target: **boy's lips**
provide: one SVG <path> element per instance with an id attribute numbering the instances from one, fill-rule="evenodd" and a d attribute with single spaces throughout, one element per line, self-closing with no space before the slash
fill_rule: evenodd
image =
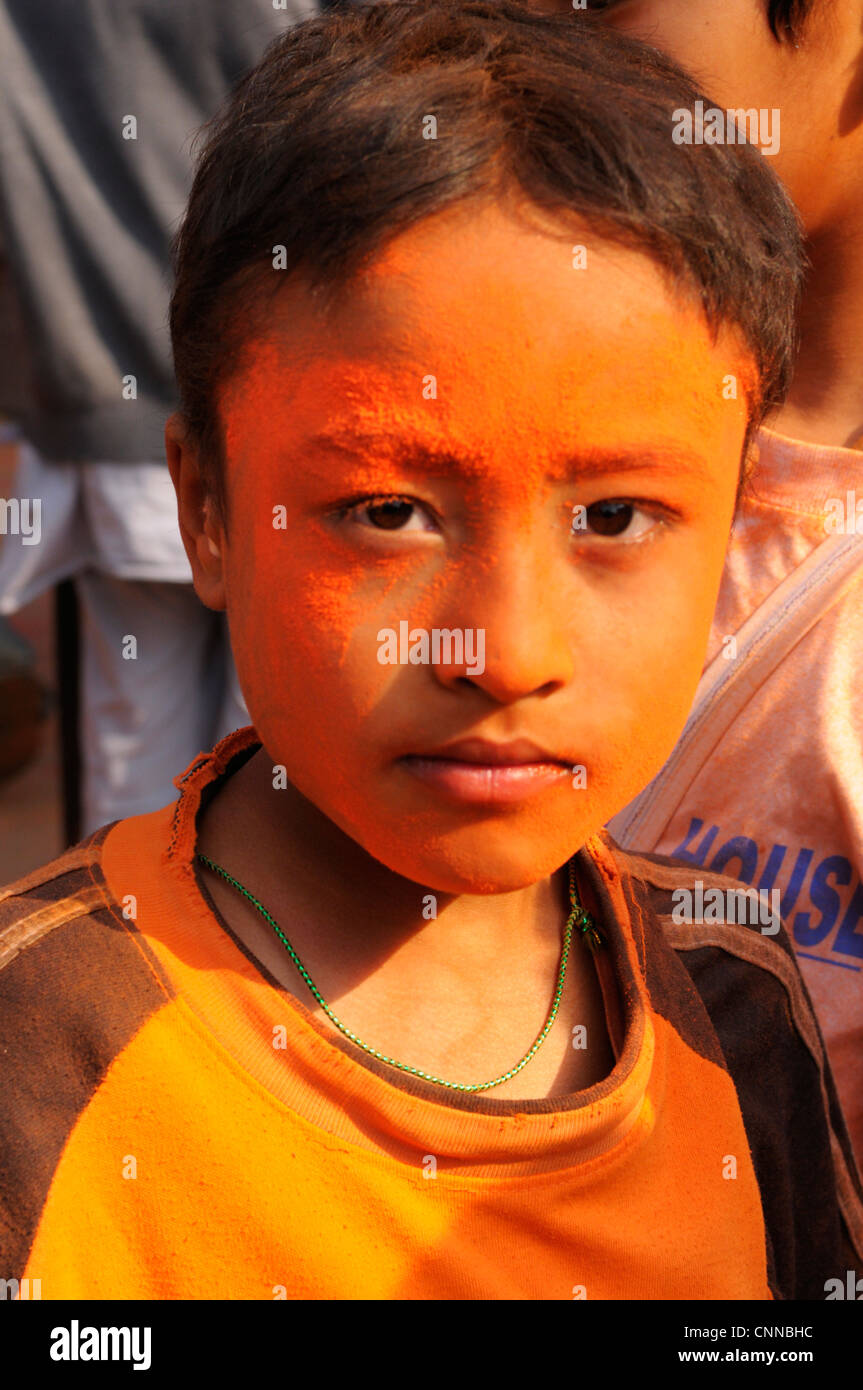
<path id="1" fill-rule="evenodd" d="M 519 801 L 534 795 L 570 775 L 572 764 L 555 757 L 529 740 L 521 739 L 503 743 L 477 738 L 469 738 L 456 741 L 432 752 L 406 755 L 399 760 L 412 774 L 444 794 L 449 799 L 464 803 L 486 804 Z"/>

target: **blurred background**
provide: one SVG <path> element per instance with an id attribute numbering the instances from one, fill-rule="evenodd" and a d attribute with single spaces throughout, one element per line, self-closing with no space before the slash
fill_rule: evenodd
<path id="1" fill-rule="evenodd" d="M 63 811 L 59 727 L 55 697 L 57 681 L 54 647 L 54 603 L 52 594 L 44 593 L 13 618 L 0 621 L 0 882 L 7 883 L 59 854 L 63 847 Z M 7 439 L 0 443 L 0 497 L 11 497 L 15 468 L 16 446 Z"/>
<path id="2" fill-rule="evenodd" d="M 177 797 L 174 780 L 197 754 L 249 719 L 236 676 L 225 617 L 199 603 L 179 534 L 174 493 L 164 456 L 164 421 L 176 405 L 167 321 L 171 280 L 170 249 L 191 184 L 195 136 L 283 30 L 344 0 L 52 0 L 50 14 L 31 0 L 0 0 L 0 886 L 23 876 L 107 822 L 160 808 Z"/>
<path id="3" fill-rule="evenodd" d="M 60 853 L 64 846 L 63 797 L 55 647 L 55 594 L 47 590 L 15 616 L 0 619 L 0 883 L 6 883 Z M 0 499 L 14 497 L 19 434 L 9 412 L 21 413 L 31 385 L 32 365 L 26 357 L 26 332 L 5 263 L 0 258 Z M 7 538 L 0 533 L 0 555 Z"/>

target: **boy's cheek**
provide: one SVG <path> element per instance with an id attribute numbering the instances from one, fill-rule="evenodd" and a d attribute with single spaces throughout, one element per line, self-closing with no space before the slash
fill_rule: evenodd
<path id="1" fill-rule="evenodd" d="M 287 588 L 273 592 L 269 603 L 265 597 L 252 608 L 228 602 L 228 618 L 235 663 L 252 722 L 259 726 L 264 722 L 314 728 L 319 724 L 356 725 L 380 695 L 386 669 L 376 662 L 376 621 L 355 602 L 355 596 L 336 585 L 319 582 L 313 591 Z"/>
<path id="2" fill-rule="evenodd" d="M 387 766 L 396 728 L 419 729 L 431 743 L 442 734 L 425 714 L 440 710 L 440 690 L 428 668 L 382 664 L 378 659 L 380 627 L 397 627 L 399 617 L 436 626 L 435 588 L 371 581 L 368 572 L 324 567 L 282 532 L 274 538 L 261 532 L 253 546 L 240 550 L 229 592 L 228 616 L 237 667 L 251 720 L 270 754 L 303 793 L 372 853 L 399 872 L 432 881 L 435 866 L 422 847 L 446 831 L 447 809 L 433 804 L 411 811 L 411 833 L 406 839 L 398 781 Z M 573 598 L 573 639 L 578 655 L 575 680 L 547 706 L 574 753 L 573 782 L 543 806 L 529 807 L 519 819 L 458 831 L 440 863 L 453 851 L 468 876 L 474 853 L 490 874 L 545 872 L 539 861 L 548 858 L 550 868 L 624 806 L 658 772 L 682 730 L 700 677 L 726 542 L 706 526 L 684 537 L 625 587 L 600 602 L 594 593 L 589 609 Z M 537 711 L 524 706 L 520 716 L 529 724 Z M 503 868 L 508 846 L 513 858 L 512 870 Z M 587 772 L 583 787 L 575 769 L 581 764 Z M 445 739 L 461 730 L 443 729 Z M 541 739 L 549 725 L 535 728 Z"/>
<path id="3" fill-rule="evenodd" d="M 648 653 L 633 650 L 631 664 L 604 663 L 609 680 L 604 684 L 588 671 L 562 702 L 563 722 L 574 763 L 559 792 L 527 805 L 517 815 L 491 816 L 484 823 L 463 825 L 451 807 L 409 792 L 392 764 L 394 728 L 404 719 L 433 741 L 436 730 L 421 718 L 432 675 L 426 668 L 372 666 L 357 648 L 343 666 L 333 665 L 325 653 L 276 653 L 271 666 L 251 650 L 237 662 L 251 717 L 265 748 L 299 791 L 373 856 L 400 874 L 444 891 L 508 891 L 535 881 L 551 871 L 634 797 L 655 775 L 674 745 L 684 723 L 701 666 L 700 653 L 682 663 L 676 649 L 661 656 L 659 643 Z"/>
<path id="4" fill-rule="evenodd" d="M 654 573 L 643 573 L 626 609 L 625 619 L 607 625 L 604 652 L 600 630 L 592 664 L 600 685 L 605 682 L 604 697 L 594 705 L 604 725 L 602 742 L 607 751 L 608 772 L 619 777 L 620 808 L 655 775 L 673 749 L 687 719 L 704 666 L 711 625 L 719 589 L 725 546 L 724 533 L 693 532 L 678 548 L 675 556 L 658 556 Z M 622 749 L 620 758 L 611 750 Z"/>
<path id="5" fill-rule="evenodd" d="M 407 668 L 419 681 L 395 679 L 404 668 L 381 663 L 381 631 L 398 631 L 401 618 L 418 627 L 456 626 L 448 604 L 442 615 L 435 600 L 437 584 L 410 583 L 411 575 L 372 576 L 359 570 L 314 567 L 315 556 L 291 545 L 285 536 L 275 544 L 265 536 L 263 544 L 240 552 L 228 585 L 228 618 L 236 662 L 251 715 L 278 719 L 288 697 L 306 707 L 305 716 L 312 724 L 325 711 L 328 718 L 355 720 L 385 700 L 391 708 L 416 699 L 421 710 L 430 672 Z M 714 564 L 705 564 L 703 537 L 697 537 L 675 555 L 657 554 L 653 572 L 640 573 L 587 607 L 573 588 L 571 640 L 576 658 L 578 705 L 589 688 L 601 709 L 615 711 L 620 729 L 627 727 L 634 707 L 640 720 L 678 720 L 677 708 L 687 710 L 701 671 L 725 548 L 717 546 Z M 277 547 L 282 550 L 277 564 L 261 564 L 262 558 L 272 561 Z M 602 729 L 604 740 L 615 741 L 613 727 Z M 553 703 L 565 706 L 569 697 L 564 693 Z M 653 741 L 645 727 L 642 738 Z"/>

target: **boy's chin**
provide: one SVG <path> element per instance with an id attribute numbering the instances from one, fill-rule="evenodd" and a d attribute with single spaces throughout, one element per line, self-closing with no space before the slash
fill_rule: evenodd
<path id="1" fill-rule="evenodd" d="M 504 833 L 442 838 L 440 842 L 428 840 L 414 846 L 389 843 L 381 847 L 363 847 L 395 874 L 442 895 L 490 895 L 517 892 L 545 879 L 558 870 L 578 850 L 591 832 L 579 828 L 570 836 L 560 834 L 542 839 L 539 843 L 524 840 Z"/>

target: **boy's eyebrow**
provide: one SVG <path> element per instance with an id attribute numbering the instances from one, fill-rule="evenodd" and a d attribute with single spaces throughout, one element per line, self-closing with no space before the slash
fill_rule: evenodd
<path id="1" fill-rule="evenodd" d="M 634 444 L 615 446 L 590 446 L 574 453 L 563 459 L 552 471 L 564 480 L 573 476 L 634 471 L 648 468 L 665 475 L 682 473 L 702 480 L 709 471 L 710 465 L 705 457 L 687 445 L 652 442 L 644 445 Z"/>
<path id="2" fill-rule="evenodd" d="M 303 446 L 311 452 L 319 448 L 331 449 L 364 461 L 374 454 L 393 463 L 441 476 L 459 472 L 469 474 L 486 465 L 487 454 L 477 451 L 456 451 L 449 445 L 423 439 L 328 427 L 303 439 Z M 687 444 L 667 441 L 604 447 L 592 445 L 549 462 L 548 473 L 550 477 L 564 481 L 578 475 L 633 471 L 647 467 L 663 473 L 683 473 L 702 478 L 711 468 L 706 458 Z"/>
<path id="3" fill-rule="evenodd" d="M 480 454 L 457 453 L 451 446 L 430 441 L 357 430 L 352 428 L 337 428 L 330 426 L 305 437 L 301 443 L 310 452 L 323 448 L 345 453 L 357 460 L 367 461 L 369 455 L 378 455 L 398 464 L 421 467 L 430 472 L 446 474 L 456 470 L 479 465 L 483 459 Z"/>

